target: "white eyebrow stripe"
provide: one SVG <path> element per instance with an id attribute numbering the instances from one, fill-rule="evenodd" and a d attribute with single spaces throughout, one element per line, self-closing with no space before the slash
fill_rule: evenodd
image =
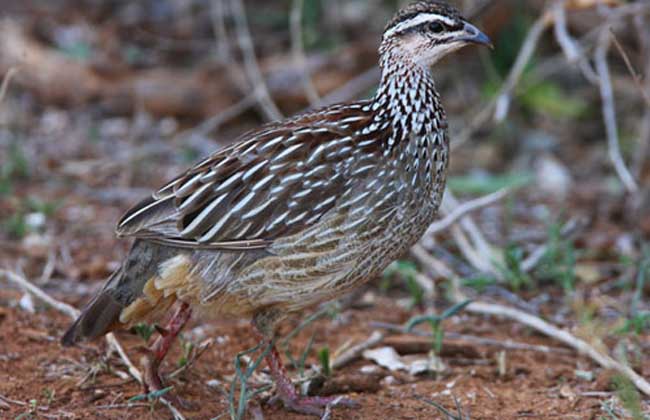
<path id="1" fill-rule="evenodd" d="M 450 26 L 455 25 L 455 21 L 445 16 L 437 14 L 431 13 L 422 13 L 413 18 L 398 24 L 385 33 L 384 37 L 388 37 L 394 35 L 394 34 L 419 25 L 425 22 L 430 21 L 440 21 Z"/>

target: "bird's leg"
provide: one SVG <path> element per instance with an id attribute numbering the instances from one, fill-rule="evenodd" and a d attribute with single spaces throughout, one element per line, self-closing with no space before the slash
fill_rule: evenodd
<path id="1" fill-rule="evenodd" d="M 282 401 L 286 408 L 300 413 L 321 416 L 325 407 L 329 405 L 340 405 L 352 407 L 357 405 L 354 401 L 337 396 L 333 397 L 306 397 L 299 394 L 288 375 L 280 356 L 274 344 L 272 339 L 268 338 L 253 322 L 254 329 L 262 342 L 264 347 L 271 346 L 265 358 L 276 386 L 277 392 L 277 397 Z"/>
<path id="2" fill-rule="evenodd" d="M 164 329 L 159 329 L 159 335 L 149 350 L 148 354 L 144 356 L 141 361 L 143 368 L 143 380 L 146 394 L 153 391 L 159 391 L 165 388 L 158 372 L 160 364 L 168 352 L 175 339 L 189 319 L 191 315 L 191 310 L 186 302 L 180 305 Z"/>

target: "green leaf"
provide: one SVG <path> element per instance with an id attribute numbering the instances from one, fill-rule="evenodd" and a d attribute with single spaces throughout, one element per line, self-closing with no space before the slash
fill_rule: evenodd
<path id="1" fill-rule="evenodd" d="M 583 100 L 575 96 L 566 95 L 560 86 L 550 81 L 546 81 L 534 85 L 528 88 L 520 97 L 521 102 L 533 111 L 548 114 L 554 117 L 561 118 L 577 118 L 584 115 L 589 105 Z"/>
<path id="2" fill-rule="evenodd" d="M 463 279 L 462 282 L 463 287 L 470 287 L 475 289 L 479 292 L 483 292 L 488 286 L 494 285 L 498 283 L 498 281 L 496 278 L 489 276 L 483 276 L 479 275 L 479 276 L 468 278 Z"/>
<path id="3" fill-rule="evenodd" d="M 154 325 L 150 325 L 145 323 L 137 323 L 133 328 L 137 335 L 145 341 L 149 341 L 149 340 L 155 329 Z"/>
<path id="4" fill-rule="evenodd" d="M 451 190 L 456 193 L 479 194 L 489 194 L 505 188 L 517 189 L 532 183 L 534 178 L 532 174 L 528 173 L 513 173 L 502 175 L 475 175 L 452 177 L 448 180 L 448 185 Z"/>
<path id="5" fill-rule="evenodd" d="M 623 406 L 630 414 L 632 419 L 637 420 L 645 420 L 646 418 L 643 413 L 640 395 L 633 383 L 626 377 L 621 375 L 616 375 L 612 380 L 618 396 Z"/>
<path id="6" fill-rule="evenodd" d="M 432 326 L 437 324 L 441 322 L 442 318 L 436 314 L 428 314 L 426 315 L 421 315 L 412 317 L 406 324 L 405 328 L 407 332 L 411 332 L 416 326 L 426 322 L 430 323 Z"/>
<path id="7" fill-rule="evenodd" d="M 523 270 L 522 265 L 524 257 L 524 253 L 522 249 L 515 244 L 509 244 L 504 250 L 504 263 L 502 264 L 497 263 L 496 266 L 512 289 L 516 291 L 520 289 L 524 286 L 532 285 L 532 278 Z"/>
<path id="8" fill-rule="evenodd" d="M 443 320 L 447 319 L 453 316 L 462 310 L 473 301 L 469 299 L 462 302 L 458 303 L 444 311 L 440 317 L 442 321 Z"/>
<path id="9" fill-rule="evenodd" d="M 145 399 L 151 401 L 157 399 L 161 397 L 173 389 L 173 386 L 169 386 L 160 390 L 149 392 L 151 393 L 144 394 L 140 394 L 130 398 L 127 402 L 134 402 L 138 401 L 145 400 Z"/>
<path id="10" fill-rule="evenodd" d="M 65 45 L 60 48 L 62 53 L 70 58 L 80 61 L 86 61 L 90 59 L 92 54 L 92 49 L 90 45 L 84 42 L 77 42 L 69 45 Z"/>
<path id="11" fill-rule="evenodd" d="M 318 358 L 321 365 L 323 375 L 327 377 L 331 376 L 330 358 L 329 351 L 328 347 L 323 347 L 318 353 Z"/>

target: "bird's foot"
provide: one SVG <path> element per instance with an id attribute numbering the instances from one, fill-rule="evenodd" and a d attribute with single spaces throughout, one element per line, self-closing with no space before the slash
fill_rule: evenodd
<path id="1" fill-rule="evenodd" d="M 170 402 L 173 405 L 180 408 L 188 410 L 193 410 L 197 409 L 196 404 L 184 399 L 180 398 L 170 387 L 165 385 L 159 374 L 156 360 L 150 354 L 142 357 L 141 362 L 143 369 L 143 382 L 144 394 L 148 395 L 152 398 L 163 398 Z"/>
<path id="2" fill-rule="evenodd" d="M 318 416 L 322 416 L 328 407 L 344 406 L 347 407 L 357 407 L 358 405 L 355 401 L 339 396 L 328 397 L 312 396 L 303 396 L 298 393 L 295 387 L 288 377 L 282 365 L 275 347 L 270 352 L 268 359 L 271 370 L 276 380 L 277 395 L 270 402 L 280 400 L 287 409 L 300 413 Z"/>
<path id="3" fill-rule="evenodd" d="M 334 397 L 304 396 L 299 394 L 288 375 L 272 338 L 265 336 L 263 328 L 261 331 L 255 319 L 252 324 L 261 342 L 268 346 L 265 357 L 276 386 L 277 394 L 271 398 L 270 402 L 281 401 L 287 409 L 304 414 L 322 416 L 329 408 L 337 406 L 355 407 L 359 406 L 355 401 L 338 396 Z"/>
<path id="4" fill-rule="evenodd" d="M 169 401 L 173 404 L 188 409 L 192 408 L 192 405 L 173 394 L 164 384 L 159 373 L 159 367 L 169 350 L 178 335 L 191 316 L 191 311 L 186 303 L 182 303 L 170 320 L 165 328 L 157 328 L 159 335 L 145 356 L 142 357 L 141 362 L 143 370 L 143 384 L 145 394 L 153 395 L 157 397 L 162 397 Z"/>

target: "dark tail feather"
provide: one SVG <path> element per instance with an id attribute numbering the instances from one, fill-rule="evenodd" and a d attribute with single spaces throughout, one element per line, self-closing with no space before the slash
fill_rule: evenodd
<path id="1" fill-rule="evenodd" d="M 142 295 L 143 289 L 147 281 L 157 274 L 158 264 L 174 255 L 175 249 L 140 240 L 136 240 L 121 267 L 111 275 L 104 286 L 83 310 L 78 318 L 71 326 L 62 338 L 62 345 L 67 346 L 73 345 L 78 342 L 97 338 L 120 326 L 119 318 L 122 310 Z"/>
<path id="2" fill-rule="evenodd" d="M 111 331 L 118 323 L 120 314 L 124 306 L 113 297 L 110 291 L 102 290 L 82 311 L 80 315 L 69 328 L 63 336 L 60 342 L 65 346 L 71 346 L 81 341 L 91 340 L 99 337 Z M 118 274 L 121 270 L 112 275 Z"/>

